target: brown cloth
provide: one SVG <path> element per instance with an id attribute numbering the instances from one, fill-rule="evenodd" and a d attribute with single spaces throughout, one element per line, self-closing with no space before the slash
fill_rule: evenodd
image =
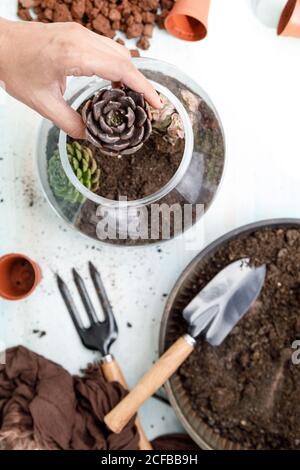
<path id="1" fill-rule="evenodd" d="M 72 450 L 126 450 L 138 448 L 138 435 L 132 419 L 120 434 L 114 434 L 108 431 L 103 422 L 104 417 L 120 400 L 126 393 L 118 383 L 107 383 L 97 365 L 90 365 L 82 377 L 77 376 L 73 377 L 62 367 L 23 347 L 18 347 L 7 350 L 6 355 L 6 365 L 0 365 L 0 439 L 5 440 L 5 446 L 13 448 L 30 448 Z"/>
<path id="2" fill-rule="evenodd" d="M 89 450 L 137 450 L 139 439 L 133 418 L 120 434 L 113 434 L 108 430 L 103 422 L 104 417 L 124 396 L 127 392 L 117 383 L 110 383 L 106 382 L 98 365 L 91 365 L 84 371 L 82 376 L 72 376 L 62 367 L 23 347 L 19 346 L 6 351 L 6 365 L 0 365 L 0 444 L 2 448 L 9 449 Z M 153 443 L 155 450 L 196 450 L 195 444 L 186 435 L 171 435 L 158 438 Z"/>

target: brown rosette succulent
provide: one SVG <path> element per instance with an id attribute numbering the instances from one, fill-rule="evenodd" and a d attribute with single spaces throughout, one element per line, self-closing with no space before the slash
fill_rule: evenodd
<path id="1" fill-rule="evenodd" d="M 127 88 L 117 89 L 102 90 L 91 99 L 86 102 L 82 110 L 82 118 L 86 125 L 87 139 L 94 145 L 99 148 L 102 153 L 109 156 L 130 155 L 138 151 L 149 137 L 152 131 L 151 118 L 148 106 L 142 94 L 133 91 Z"/>

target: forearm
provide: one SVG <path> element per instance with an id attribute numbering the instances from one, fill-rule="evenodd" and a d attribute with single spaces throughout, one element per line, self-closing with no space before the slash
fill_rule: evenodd
<path id="1" fill-rule="evenodd" d="M 10 33 L 13 22 L 7 20 L 0 17 L 0 80 L 2 81 L 4 80 L 4 76 L 5 64 L 7 60 L 7 41 L 10 35 Z"/>
<path id="2" fill-rule="evenodd" d="M 97 75 L 105 79 L 115 82 L 121 82 L 134 90 L 144 94 L 146 99 L 153 107 L 161 107 L 159 97 L 151 84 L 136 68 L 132 62 L 129 52 L 126 48 L 109 39 L 94 33 L 76 23 L 63 23 L 47 24 L 39 22 L 14 22 L 0 18 L 0 79 L 9 94 L 53 122 L 74 138 L 85 138 L 85 126 L 80 116 L 63 99 L 66 83 L 66 77 L 70 75 Z"/>

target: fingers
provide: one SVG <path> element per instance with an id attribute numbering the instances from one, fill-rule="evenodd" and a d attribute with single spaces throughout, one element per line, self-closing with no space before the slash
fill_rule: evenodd
<path id="1" fill-rule="evenodd" d="M 127 48 L 110 39 L 88 31 L 89 39 L 88 44 L 83 43 L 80 55 L 82 63 L 81 67 L 83 74 L 95 74 L 105 79 L 115 82 L 119 82 L 123 83 L 135 91 L 143 93 L 147 102 L 156 108 L 161 108 L 162 105 L 158 94 L 152 85 L 136 67 L 131 59 L 130 54 Z"/>
<path id="2" fill-rule="evenodd" d="M 138 69 L 134 66 L 132 62 L 130 63 L 133 65 L 129 65 L 123 69 L 123 73 L 121 79 L 121 81 L 133 90 L 144 94 L 146 101 L 155 108 L 161 108 L 162 104 L 160 98 L 158 94 L 152 85 Z"/>
<path id="3" fill-rule="evenodd" d="M 85 126 L 82 120 L 80 115 L 67 104 L 62 97 L 55 98 L 51 95 L 44 103 L 48 101 L 51 105 L 51 108 L 45 107 L 43 104 L 40 108 L 36 105 L 35 109 L 46 118 L 50 120 L 59 128 L 63 130 L 66 134 L 75 139 L 85 139 Z"/>
<path id="4" fill-rule="evenodd" d="M 158 94 L 152 85 L 138 69 L 137 69 L 131 60 L 132 59 L 116 55 L 114 51 L 113 53 L 103 54 L 102 52 L 102 58 L 99 53 L 91 55 L 85 55 L 85 65 L 82 67 L 86 74 L 91 73 L 97 75 L 113 82 L 121 82 L 133 90 L 144 94 L 146 101 L 155 108 L 161 108 L 162 104 Z"/>

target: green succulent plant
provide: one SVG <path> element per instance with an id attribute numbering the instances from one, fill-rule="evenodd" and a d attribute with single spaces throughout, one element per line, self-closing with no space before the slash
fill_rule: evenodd
<path id="1" fill-rule="evenodd" d="M 75 141 L 67 144 L 67 152 L 69 161 L 74 172 L 79 181 L 87 188 L 95 193 L 99 189 L 101 172 L 99 168 L 91 150 L 87 147 L 82 146 L 77 142 Z M 80 192 L 73 186 L 66 174 L 61 163 L 58 148 L 53 153 L 53 154 L 48 163 L 48 172 L 49 182 L 55 196 L 68 202 L 73 203 L 81 202 L 85 199 Z"/>
<path id="2" fill-rule="evenodd" d="M 58 198 L 70 203 L 82 202 L 84 198 L 78 190 L 72 185 L 67 176 L 62 166 L 58 150 L 55 150 L 53 154 L 48 163 L 48 174 L 50 186 L 52 188 L 54 195 Z"/>
<path id="3" fill-rule="evenodd" d="M 81 183 L 87 188 L 93 192 L 95 192 L 99 189 L 100 185 L 100 180 L 101 172 L 90 148 L 83 146 L 76 141 L 67 144 L 67 152 L 70 163 L 76 176 Z"/>

